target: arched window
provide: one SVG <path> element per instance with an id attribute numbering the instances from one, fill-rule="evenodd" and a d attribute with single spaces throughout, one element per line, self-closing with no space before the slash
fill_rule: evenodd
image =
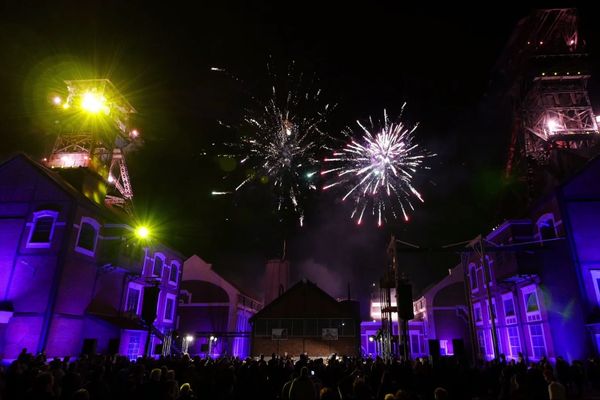
<path id="1" fill-rule="evenodd" d="M 152 275 L 157 276 L 162 278 L 162 273 L 164 262 L 164 257 L 162 254 L 156 253 L 154 259 L 154 261 L 152 271 Z"/>
<path id="2" fill-rule="evenodd" d="M 95 252 L 100 224 L 93 219 L 86 217 L 82 217 L 81 221 L 78 235 L 75 249 L 77 252 L 91 256 L 94 256 Z"/>
<path id="3" fill-rule="evenodd" d="M 538 219 L 537 224 L 540 240 L 546 240 L 556 238 L 557 236 L 555 225 L 554 217 L 552 213 L 548 213 L 543 215 Z"/>
<path id="4" fill-rule="evenodd" d="M 477 276 L 476 271 L 475 264 L 471 263 L 469 266 L 469 273 L 471 289 L 473 291 L 477 290 L 478 288 Z"/>
<path id="5" fill-rule="evenodd" d="M 28 239 L 27 247 L 40 248 L 49 248 L 52 240 L 55 226 L 58 215 L 58 211 L 48 210 L 43 210 L 34 212 Z"/>
<path id="6" fill-rule="evenodd" d="M 179 268 L 179 264 L 176 262 L 172 262 L 171 264 L 169 276 L 169 282 L 172 283 L 177 284 L 178 280 Z"/>
<path id="7" fill-rule="evenodd" d="M 482 267 L 487 269 L 483 271 L 483 275 L 486 286 L 489 282 L 493 287 L 494 277 L 494 260 L 486 255 L 486 264 Z"/>

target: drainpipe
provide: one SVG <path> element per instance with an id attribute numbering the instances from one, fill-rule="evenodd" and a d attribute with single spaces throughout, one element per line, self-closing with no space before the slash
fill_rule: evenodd
<path id="1" fill-rule="evenodd" d="M 491 321 L 492 337 L 492 341 L 494 354 L 495 358 L 500 358 L 499 349 L 497 333 L 495 320 L 496 318 L 496 313 L 493 306 L 493 297 L 491 291 L 491 287 L 492 283 L 491 278 L 491 272 L 489 267 L 489 263 L 487 260 L 484 248 L 483 236 L 480 236 L 480 245 L 482 261 L 482 265 L 484 270 L 484 278 L 486 282 L 483 283 L 486 287 L 486 293 L 488 301 L 488 315 Z"/>
<path id="2" fill-rule="evenodd" d="M 466 290 L 466 300 L 468 311 L 468 317 L 469 333 L 471 337 L 472 357 L 473 366 L 476 362 L 476 355 L 479 354 L 478 340 L 476 336 L 476 329 L 474 324 L 474 320 L 472 302 L 472 295 L 470 283 L 470 278 L 468 274 L 468 266 L 466 261 L 467 257 L 465 253 L 461 253 L 461 260 L 463 267 L 464 282 Z"/>

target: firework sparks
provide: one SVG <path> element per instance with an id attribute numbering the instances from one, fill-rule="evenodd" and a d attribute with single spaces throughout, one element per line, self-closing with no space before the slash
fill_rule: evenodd
<path id="1" fill-rule="evenodd" d="M 303 200 L 307 191 L 316 189 L 314 179 L 319 161 L 317 152 L 321 152 L 328 136 L 321 130 L 332 107 L 328 104 L 322 104 L 320 90 L 304 90 L 302 76 L 297 80 L 289 70 L 286 89 L 279 91 L 274 84 L 270 97 L 264 104 L 252 96 L 252 103 L 258 105 L 247 109 L 243 119 L 243 130 L 248 133 L 241 138 L 241 143 L 237 147 L 240 164 L 247 169 L 246 178 L 235 187 L 235 191 L 241 190 L 244 186 L 255 180 L 274 188 L 277 199 L 276 211 L 291 210 L 302 227 L 304 219 Z"/>
<path id="2" fill-rule="evenodd" d="M 392 215 L 395 220 L 400 212 L 406 222 L 408 220 L 410 211 L 414 210 L 413 202 L 415 198 L 423 202 L 422 196 L 413 185 L 413 177 L 419 169 L 424 168 L 423 163 L 425 159 L 434 155 L 422 150 L 414 141 L 414 132 L 418 125 L 408 128 L 401 122 L 391 123 L 384 109 L 383 126 L 378 128 L 371 118 L 367 127 L 357 120 L 360 135 L 350 130 L 346 132 L 350 139 L 349 143 L 339 151 L 334 152 L 333 156 L 324 160 L 326 164 L 331 166 L 321 171 L 321 175 L 332 175 L 331 183 L 324 185 L 323 189 L 338 187 L 343 190 L 342 201 L 351 198 L 354 202 L 354 208 L 350 217 L 356 220 L 357 224 L 361 224 L 366 213 L 370 213 L 377 218 L 379 227 L 387 220 L 387 215 Z"/>

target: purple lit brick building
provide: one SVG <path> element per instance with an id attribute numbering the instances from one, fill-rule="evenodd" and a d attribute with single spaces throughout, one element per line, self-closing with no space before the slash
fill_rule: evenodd
<path id="1" fill-rule="evenodd" d="M 600 190 L 596 183 L 600 174 L 600 159 L 596 158 L 574 177 L 538 202 L 528 219 L 506 221 L 486 236 L 486 264 L 479 255 L 472 253 L 468 260 L 468 283 L 477 351 L 480 357 L 489 359 L 494 356 L 494 339 L 500 352 L 514 359 L 521 353 L 530 360 L 537 360 L 544 356 L 550 359 L 561 356 L 570 361 L 584 358 L 600 351 L 600 254 L 599 250 L 600 236 Z M 495 316 L 496 339 L 492 334 L 492 312 Z M 489 306 L 488 288 L 492 298 L 492 310 Z"/>
<path id="2" fill-rule="evenodd" d="M 184 275 L 181 284 L 179 312 L 179 330 L 184 340 L 191 339 L 187 346 L 188 353 L 195 355 L 209 356 L 232 355 L 244 358 L 250 354 L 250 341 L 251 327 L 249 321 L 254 314 L 262 308 L 262 303 L 254 296 L 247 293 L 214 271 L 210 265 L 195 254 L 185 261 Z"/>
<path id="3" fill-rule="evenodd" d="M 82 353 L 101 352 L 125 354 L 133 358 L 143 354 L 149 329 L 153 331 L 148 344 L 152 353 L 161 352 L 161 340 L 167 341 L 164 351 L 168 351 L 170 338 L 176 319 L 177 296 L 183 263 L 180 253 L 153 241 L 141 244 L 134 239 L 129 217 L 104 205 L 105 188 L 102 179 L 88 168 L 61 169 L 59 174 L 22 155 L 17 155 L 0 165 L 0 357 L 7 359 L 15 358 L 24 347 L 31 352 L 45 352 L 49 356 L 77 356 Z M 151 328 L 143 324 L 140 315 L 156 315 Z"/>

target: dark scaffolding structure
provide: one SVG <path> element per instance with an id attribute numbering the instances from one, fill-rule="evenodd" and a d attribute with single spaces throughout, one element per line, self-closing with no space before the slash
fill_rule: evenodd
<path id="1" fill-rule="evenodd" d="M 105 204 L 118 207 L 129 213 L 132 212 L 133 191 L 125 158 L 128 152 L 138 147 L 141 143 L 138 131 L 131 126 L 131 116 L 137 112 L 127 100 L 108 79 L 65 80 L 66 92 L 63 96 L 56 95 L 52 101 L 58 110 L 56 123 L 57 137 L 50 155 L 43 161 L 49 168 L 70 169 L 88 168 L 93 171 L 101 178 L 106 189 L 102 190 Z"/>
<path id="2" fill-rule="evenodd" d="M 386 360 L 400 356 L 404 359 L 411 359 L 408 327 L 408 323 L 414 316 L 412 298 L 412 287 L 409 281 L 399 269 L 396 238 L 392 235 L 387 251 L 387 267 L 380 282 L 381 324 L 381 328 L 379 338 L 381 342 L 380 346 L 382 357 Z M 393 316 L 394 312 L 398 317 L 398 334 L 394 335 L 393 324 Z M 400 242 L 411 247 L 418 247 L 407 243 Z M 395 299 L 395 304 L 391 301 Z"/>
<path id="3" fill-rule="evenodd" d="M 533 200 L 555 186 L 599 152 L 600 135 L 597 122 L 590 103 L 587 86 L 590 77 L 585 42 L 580 35 L 580 24 L 576 10 L 570 8 L 537 10 L 519 22 L 496 68 L 501 83 L 507 88 L 513 115 L 513 124 L 506 169 L 507 176 L 515 173 L 525 178 L 527 182 L 529 201 Z"/>

